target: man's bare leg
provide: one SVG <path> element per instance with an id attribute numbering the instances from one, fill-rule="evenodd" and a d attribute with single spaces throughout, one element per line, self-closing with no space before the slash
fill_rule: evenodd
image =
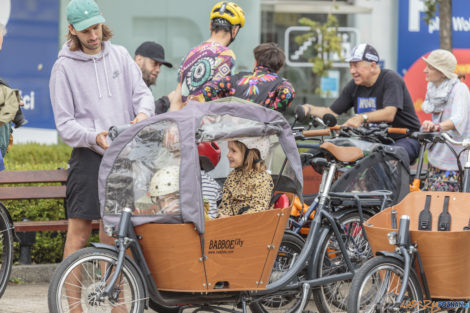
<path id="1" fill-rule="evenodd" d="M 91 225 L 91 220 L 87 220 L 78 218 L 70 218 L 68 222 L 68 228 L 64 250 L 64 259 L 73 253 L 79 250 L 85 246 L 90 236 L 92 228 Z M 77 268 L 71 272 L 65 283 L 65 289 L 69 305 L 70 312 L 83 312 L 81 306 L 81 296 L 82 274 L 80 268 Z"/>

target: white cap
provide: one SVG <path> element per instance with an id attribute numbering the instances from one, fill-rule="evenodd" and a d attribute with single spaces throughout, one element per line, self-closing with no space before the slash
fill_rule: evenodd
<path id="1" fill-rule="evenodd" d="M 152 178 L 150 182 L 149 192 L 150 196 L 162 196 L 179 191 L 179 166 L 173 165 L 175 166 L 169 166 L 161 169 L 156 172 Z"/>
<path id="2" fill-rule="evenodd" d="M 259 151 L 261 159 L 264 160 L 268 157 L 269 152 L 270 148 L 270 142 L 268 137 L 242 137 L 244 138 L 234 139 L 241 142 L 249 149 L 256 149 Z"/>

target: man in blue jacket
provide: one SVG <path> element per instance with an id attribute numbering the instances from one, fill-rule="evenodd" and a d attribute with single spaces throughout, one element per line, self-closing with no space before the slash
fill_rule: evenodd
<path id="1" fill-rule="evenodd" d="M 112 31 L 104 24 L 105 20 L 94 0 L 72 0 L 67 6 L 66 10 L 69 27 L 68 40 L 63 46 L 52 70 L 50 82 L 50 93 L 56 126 L 62 140 L 73 148 L 70 161 L 67 185 L 66 207 L 69 220 L 68 232 L 64 249 L 64 258 L 85 246 L 91 232 L 91 221 L 100 218 L 97 179 L 102 155 L 108 147 L 107 134 L 110 126 L 136 123 L 154 115 L 154 102 L 152 94 L 143 81 L 140 70 L 124 47 L 111 44 L 109 40 L 112 36 Z M 104 233 L 100 232 L 100 238 L 104 238 Z"/>

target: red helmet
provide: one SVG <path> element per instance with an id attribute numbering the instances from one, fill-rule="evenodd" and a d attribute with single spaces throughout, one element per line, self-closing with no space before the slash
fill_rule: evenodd
<path id="1" fill-rule="evenodd" d="M 202 142 L 198 144 L 198 150 L 201 169 L 206 171 L 210 171 L 215 168 L 220 160 L 221 156 L 221 151 L 219 145 L 215 142 Z"/>

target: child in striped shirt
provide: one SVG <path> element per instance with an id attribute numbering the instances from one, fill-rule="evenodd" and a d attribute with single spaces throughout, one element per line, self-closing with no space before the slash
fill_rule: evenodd
<path id="1" fill-rule="evenodd" d="M 207 172 L 215 168 L 219 161 L 221 156 L 221 152 L 220 148 L 216 142 L 201 142 L 198 146 L 198 150 L 200 163 L 202 183 L 202 190 L 203 200 L 209 204 L 209 209 L 207 213 L 211 219 L 217 218 L 219 215 L 217 207 L 217 203 L 220 199 L 221 201 L 222 193 L 221 187 Z"/>

